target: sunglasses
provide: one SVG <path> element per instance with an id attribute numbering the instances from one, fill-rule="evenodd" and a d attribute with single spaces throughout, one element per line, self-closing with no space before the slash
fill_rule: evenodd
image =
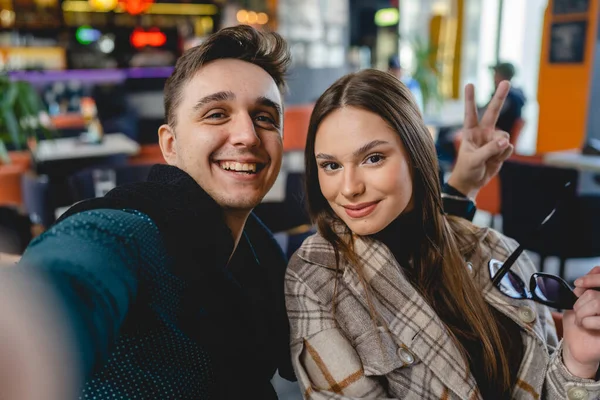
<path id="1" fill-rule="evenodd" d="M 528 299 L 558 309 L 567 310 L 571 310 L 578 298 L 571 287 L 565 280 L 558 276 L 545 273 L 535 273 L 530 277 L 529 288 L 525 283 L 516 273 L 510 270 L 512 266 L 525 249 L 521 243 L 508 257 L 504 263 L 493 258 L 488 264 L 490 276 L 493 285 L 499 289 L 502 294 L 514 299 L 524 300 Z M 537 235 L 554 215 L 560 203 L 560 199 L 556 205 L 533 233 L 532 237 Z M 572 184 L 568 181 L 563 192 L 563 197 Z"/>

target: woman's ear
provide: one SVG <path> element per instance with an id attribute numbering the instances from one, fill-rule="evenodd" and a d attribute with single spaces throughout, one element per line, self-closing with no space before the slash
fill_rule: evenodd
<path id="1" fill-rule="evenodd" d="M 164 124 L 159 127 L 158 133 L 159 139 L 159 144 L 164 158 L 166 162 L 170 165 L 177 165 L 177 159 L 176 140 L 175 131 L 169 124 Z"/>

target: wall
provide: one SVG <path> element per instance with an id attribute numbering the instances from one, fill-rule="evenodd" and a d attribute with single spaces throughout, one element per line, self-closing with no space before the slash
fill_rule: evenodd
<path id="1" fill-rule="evenodd" d="M 499 60 L 511 62 L 515 65 L 517 73 L 513 81 L 514 86 L 522 89 L 527 99 L 526 105 L 523 109 L 523 117 L 526 123 L 517 143 L 517 152 L 524 154 L 532 154 L 536 152 L 536 147 L 538 128 L 538 79 L 540 68 L 540 57 L 542 46 L 542 38 L 544 30 L 544 13 L 548 0 L 504 0 L 502 10 L 502 25 L 500 31 L 500 37 Z M 492 76 L 488 71 L 490 81 Z"/>
<path id="2" fill-rule="evenodd" d="M 596 46 L 600 0 L 589 0 L 590 8 L 586 14 L 559 17 L 551 15 L 552 6 L 555 0 L 550 0 L 546 11 L 540 64 L 538 98 L 540 111 L 539 116 L 537 144 L 537 152 L 543 152 L 556 151 L 581 147 L 584 141 L 587 127 L 591 88 L 591 76 Z M 585 19 L 588 23 L 583 63 L 568 63 L 554 64 L 549 62 L 549 48 L 551 36 L 550 29 L 552 21 L 571 21 Z"/>
<path id="3" fill-rule="evenodd" d="M 289 43 L 292 56 L 292 65 L 288 81 L 290 91 L 286 96 L 286 103 L 291 104 L 304 104 L 313 102 L 339 77 L 348 72 L 347 56 L 349 44 L 349 5 L 348 0 L 279 0 L 278 5 L 278 31 Z"/>
<path id="4" fill-rule="evenodd" d="M 600 110 L 600 24 L 599 22 L 597 32 L 597 39 L 594 54 L 595 52 L 594 66 L 591 81 L 591 93 L 588 110 Z M 600 140 L 600 112 L 588 112 L 587 137 Z"/>

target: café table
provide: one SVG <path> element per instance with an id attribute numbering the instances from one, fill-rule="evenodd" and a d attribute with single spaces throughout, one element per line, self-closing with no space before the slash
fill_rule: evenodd
<path id="1" fill-rule="evenodd" d="M 51 209 L 57 209 L 71 205 L 73 201 L 68 180 L 71 175 L 81 170 L 98 166 L 104 166 L 126 164 L 127 157 L 137 154 L 140 150 L 140 145 L 122 133 L 104 133 L 101 143 L 87 143 L 78 137 L 66 137 L 39 141 L 32 152 L 32 156 L 35 172 L 40 176 L 45 176 L 50 186 L 49 200 Z"/>
<path id="2" fill-rule="evenodd" d="M 103 136 L 103 140 L 99 143 L 95 144 L 84 142 L 77 137 L 59 138 L 40 141 L 34 153 L 34 158 L 37 163 L 43 163 L 47 162 L 104 157 L 123 154 L 126 155 L 134 155 L 138 153 L 140 149 L 139 144 L 122 133 L 108 133 Z"/>
<path id="3" fill-rule="evenodd" d="M 551 166 L 575 169 L 579 171 L 579 179 L 577 191 L 580 195 L 600 195 L 600 155 L 590 155 L 582 154 L 580 150 L 566 150 L 564 151 L 549 152 L 544 154 L 544 164 Z"/>

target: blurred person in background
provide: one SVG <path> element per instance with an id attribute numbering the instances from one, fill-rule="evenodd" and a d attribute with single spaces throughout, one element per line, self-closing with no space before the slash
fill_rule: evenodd
<path id="1" fill-rule="evenodd" d="M 159 142 L 167 165 L 158 165 L 151 171 L 147 182 L 118 187 L 103 197 L 79 203 L 68 211 L 54 226 L 31 243 L 17 266 L 0 269 L 0 286 L 17 289 L 0 291 L 0 397 L 13 400 L 113 399 L 207 399 L 276 398 L 270 381 L 277 369 L 283 378 L 294 379 L 289 352 L 289 329 L 284 300 L 284 277 L 286 261 L 268 229 L 251 213 L 274 183 L 282 162 L 283 79 L 289 62 L 289 49 L 281 37 L 242 25 L 219 31 L 181 57 L 165 87 L 166 124 L 159 128 Z M 471 218 L 476 206 L 470 198 L 513 150 L 508 143 L 482 136 L 466 143 L 459 156 L 463 161 L 453 174 L 456 193 L 443 197 L 443 205 L 450 214 Z M 42 390 L 40 384 L 53 383 Z"/>
<path id="2" fill-rule="evenodd" d="M 424 112 L 424 108 L 423 97 L 420 85 L 416 80 L 411 77 L 407 75 L 402 67 L 398 56 L 391 56 L 388 60 L 388 72 L 403 82 L 408 88 L 412 94 L 417 105 L 422 114 Z"/>
<path id="3" fill-rule="evenodd" d="M 511 85 L 510 89 L 503 107 L 498 118 L 497 125 L 498 129 L 502 130 L 511 134 L 515 126 L 515 122 L 522 117 L 522 110 L 526 103 L 526 98 L 522 90 Z M 494 89 L 494 94 L 500 83 L 505 80 L 510 82 L 516 74 L 515 66 L 511 63 L 505 62 L 501 62 L 489 68 L 493 71 Z M 486 105 L 480 112 L 484 112 L 488 105 Z"/>

